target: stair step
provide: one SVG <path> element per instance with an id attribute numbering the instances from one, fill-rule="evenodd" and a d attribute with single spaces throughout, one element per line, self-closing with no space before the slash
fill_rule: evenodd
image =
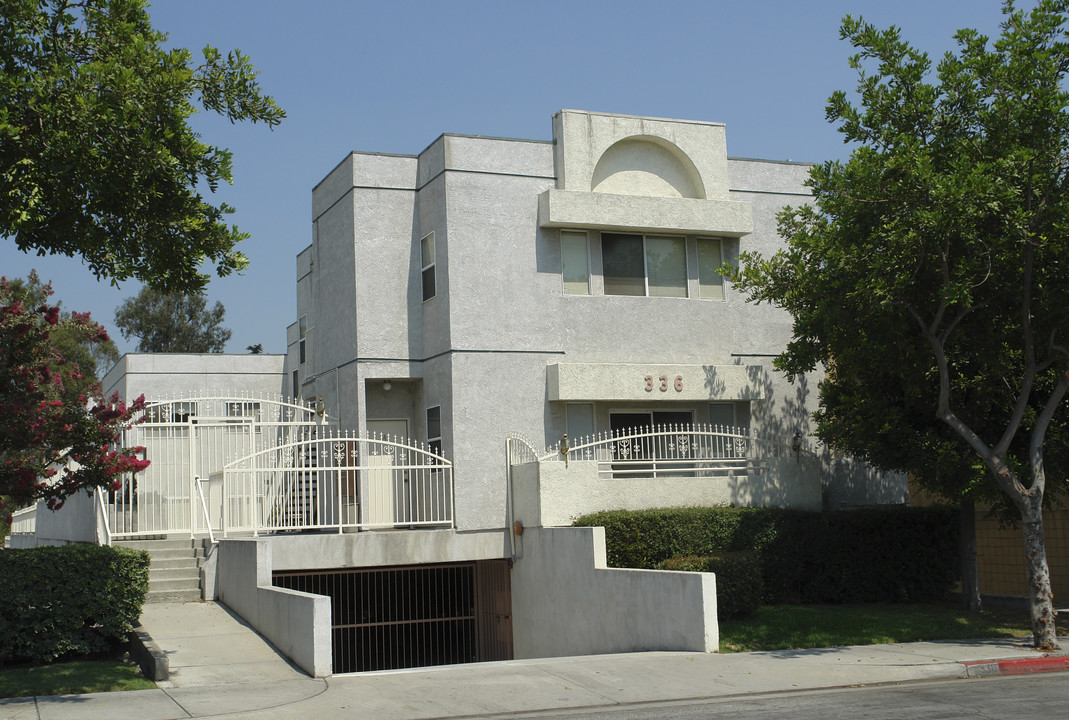
<path id="1" fill-rule="evenodd" d="M 206 541 L 199 539 L 192 539 L 188 538 L 166 539 L 127 540 L 115 541 L 114 545 L 125 547 L 150 551 L 161 550 L 203 548 Z"/>
<path id="2" fill-rule="evenodd" d="M 150 570 L 157 570 L 186 568 L 199 569 L 203 564 L 203 558 L 198 558 L 187 557 L 183 558 L 171 558 L 161 559 L 153 558 L 150 565 Z"/>
<path id="3" fill-rule="evenodd" d="M 178 578 L 176 579 L 158 579 L 150 582 L 150 592 L 159 591 L 182 590 L 197 589 L 199 592 L 199 579 Z"/>
<path id="4" fill-rule="evenodd" d="M 151 590 L 147 593 L 145 603 L 179 602 L 197 602 L 201 601 L 201 593 L 198 588 L 197 590 Z"/>
<path id="5" fill-rule="evenodd" d="M 150 569 L 149 577 L 150 587 L 154 587 L 159 581 L 174 580 L 179 580 L 192 583 L 199 586 L 200 576 L 199 570 L 195 568 L 173 568 L 171 569 Z"/>
<path id="6" fill-rule="evenodd" d="M 191 548 L 183 549 L 168 549 L 150 550 L 149 555 L 155 560 L 189 558 L 203 558 L 205 554 L 202 548 L 195 549 Z"/>

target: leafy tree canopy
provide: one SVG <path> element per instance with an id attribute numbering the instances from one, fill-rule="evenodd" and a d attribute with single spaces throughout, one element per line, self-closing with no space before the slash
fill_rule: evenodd
<path id="1" fill-rule="evenodd" d="M 1069 181 L 1069 34 L 1065 32 L 1069 1 L 1041 0 L 1031 12 L 1019 11 L 1011 0 L 1005 3 L 1001 37 L 993 41 L 974 30 L 958 31 L 959 50 L 941 58 L 933 80 L 930 60 L 901 39 L 896 28 L 882 30 L 847 16 L 841 34 L 859 51 L 850 60 L 859 73 L 857 106 L 841 91 L 830 97 L 826 115 L 856 148 L 847 162 L 828 162 L 811 170 L 812 205 L 785 211 L 779 227 L 789 246 L 769 259 L 743 252 L 734 280 L 751 300 L 772 302 L 792 313 L 794 337 L 776 364 L 792 376 L 822 364 L 829 370 L 821 389 L 820 433 L 830 440 L 886 466 L 913 467 L 920 457 L 937 466 L 926 472 L 969 482 L 968 464 L 983 470 L 1017 509 L 1023 525 L 1036 646 L 1056 646 L 1041 513 L 1048 477 L 1044 443 L 1052 427 L 1056 454 L 1065 455 L 1065 398 L 1069 383 Z M 927 443 L 924 452 L 906 449 L 907 458 L 886 449 L 895 444 Z M 1052 476 L 1064 483 L 1064 467 Z"/>
<path id="2" fill-rule="evenodd" d="M 115 323 L 124 338 L 138 337 L 137 351 L 152 353 L 222 353 L 231 335 L 231 331 L 222 326 L 225 313 L 224 307 L 218 300 L 209 311 L 206 299 L 201 295 L 161 292 L 146 285 L 137 296 L 124 301 L 116 310 Z"/>
<path id="3" fill-rule="evenodd" d="M 76 395 L 90 395 L 92 384 L 97 383 L 119 359 L 120 355 L 114 342 L 108 337 L 93 336 L 89 337 L 79 330 L 70 311 L 62 310 L 62 303 L 57 301 L 55 305 L 61 308 L 60 321 L 53 330 L 51 337 L 53 347 L 66 362 L 77 366 L 82 378 L 69 378 L 68 384 L 73 383 Z M 41 283 L 36 272 L 32 271 L 27 279 L 16 278 L 9 281 L 8 290 L 10 297 L 32 307 L 37 307 L 48 303 L 52 292 L 50 286 Z"/>
<path id="4" fill-rule="evenodd" d="M 187 122 L 198 106 L 231 119 L 277 125 L 285 116 L 273 99 L 261 93 L 251 61 L 237 50 L 225 55 L 208 46 L 199 65 L 187 49 L 164 50 L 166 35 L 152 28 L 144 0 L 0 0 L 0 234 L 12 239 L 22 251 L 82 257 L 97 277 L 118 281 L 135 278 L 166 290 L 198 292 L 209 278 L 199 270 L 203 262 L 213 266 L 220 277 L 247 266 L 247 259 L 235 246 L 248 235 L 223 221 L 232 208 L 207 202 L 198 189 L 232 181 L 230 151 L 204 143 Z"/>
<path id="5" fill-rule="evenodd" d="M 137 457 L 138 448 L 124 449 L 118 447 L 123 430 L 136 412 L 144 408 L 143 396 L 127 407 L 115 396 L 105 400 L 96 382 L 89 385 L 87 395 L 79 367 L 59 353 L 53 342 L 56 333 L 65 331 L 85 343 L 107 342 L 107 333 L 85 313 L 61 314 L 59 307 L 47 302 L 52 288 L 35 283 L 20 283 L 14 290 L 6 278 L 0 278 L 0 493 L 17 507 L 44 498 L 52 509 L 60 507 L 66 497 L 78 490 L 115 487 L 123 473 L 137 472 L 149 464 Z M 27 295 L 43 295 L 45 302 L 39 305 L 26 303 Z"/>

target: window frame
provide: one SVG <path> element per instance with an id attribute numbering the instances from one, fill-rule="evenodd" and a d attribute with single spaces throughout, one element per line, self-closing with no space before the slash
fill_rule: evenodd
<path id="1" fill-rule="evenodd" d="M 298 350 L 298 365 L 305 365 L 307 357 L 306 348 L 307 324 L 307 315 L 303 315 L 298 318 L 298 331 L 299 335 Z"/>
<path id="2" fill-rule="evenodd" d="M 712 243 L 716 243 L 719 250 L 719 265 L 724 264 L 725 246 L 724 237 L 700 236 L 696 240 L 696 251 L 698 290 L 698 299 L 723 302 L 726 298 L 724 276 L 718 272 L 714 273 L 718 282 L 704 283 L 703 276 L 702 247 Z M 710 288 L 710 294 L 706 295 L 706 288 Z"/>
<path id="3" fill-rule="evenodd" d="M 578 230 L 560 230 L 561 270 L 563 295 L 570 295 L 587 296 L 591 295 L 591 260 L 589 235 L 586 231 Z M 583 269 L 585 277 L 585 287 L 584 291 L 569 290 L 569 282 L 566 270 L 566 256 L 565 248 L 566 240 L 582 241 L 585 264 Z M 578 281 L 572 281 L 572 286 L 576 285 Z"/>
<path id="4" fill-rule="evenodd" d="M 570 443 L 574 443 L 576 438 L 585 438 L 592 437 L 596 434 L 597 418 L 593 402 L 565 403 L 565 432 L 567 433 Z M 587 419 L 589 419 L 589 431 L 585 432 L 575 432 L 580 423 L 585 424 Z M 589 417 L 580 418 L 578 415 L 581 407 L 583 414 L 589 413 Z"/>
<path id="5" fill-rule="evenodd" d="M 425 412 L 426 420 L 426 426 L 427 444 L 430 451 L 435 455 L 442 456 L 442 429 L 441 404 L 427 407 Z M 436 411 L 437 418 L 436 422 L 437 426 L 437 435 L 431 435 L 432 426 L 431 411 Z"/>
<path id="6" fill-rule="evenodd" d="M 421 294 L 423 303 L 435 297 L 437 293 L 436 266 L 437 245 L 434 230 L 420 238 L 421 278 Z M 426 245 L 429 238 L 430 242 L 430 260 L 428 262 Z M 430 279 L 430 291 L 428 295 L 428 272 Z"/>
<path id="7" fill-rule="evenodd" d="M 601 269 L 603 294 L 607 296 L 687 299 L 691 298 L 690 282 L 689 238 L 685 235 L 649 233 L 601 232 L 599 237 L 602 265 Z M 682 244 L 682 284 L 678 286 L 682 291 L 682 295 L 676 295 L 660 293 L 651 294 L 649 255 L 650 251 L 649 240 L 670 241 Z M 611 281 L 606 269 L 606 239 L 625 238 L 636 239 L 640 241 L 642 265 L 641 269 L 642 293 L 620 292 L 609 290 L 611 286 L 617 289 L 625 284 L 627 280 L 637 280 L 637 275 L 614 275 Z"/>

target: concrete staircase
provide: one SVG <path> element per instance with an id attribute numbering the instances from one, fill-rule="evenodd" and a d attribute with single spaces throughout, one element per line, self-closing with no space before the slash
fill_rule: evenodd
<path id="1" fill-rule="evenodd" d="M 150 553 L 149 591 L 146 597 L 146 603 L 165 602 L 194 602 L 203 599 L 200 578 L 200 569 L 204 562 L 207 548 L 210 544 L 207 539 L 170 539 L 162 538 L 118 541 L 114 545 L 144 550 Z"/>

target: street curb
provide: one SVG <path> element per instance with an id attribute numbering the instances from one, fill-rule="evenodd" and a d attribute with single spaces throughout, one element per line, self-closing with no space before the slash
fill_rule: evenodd
<path id="1" fill-rule="evenodd" d="M 1069 671 L 1069 656 L 1064 655 L 1052 656 L 1048 655 L 1043 657 L 969 662 L 962 663 L 966 666 L 967 677 L 976 677 L 996 675 L 1015 675 L 1063 671 Z"/>

